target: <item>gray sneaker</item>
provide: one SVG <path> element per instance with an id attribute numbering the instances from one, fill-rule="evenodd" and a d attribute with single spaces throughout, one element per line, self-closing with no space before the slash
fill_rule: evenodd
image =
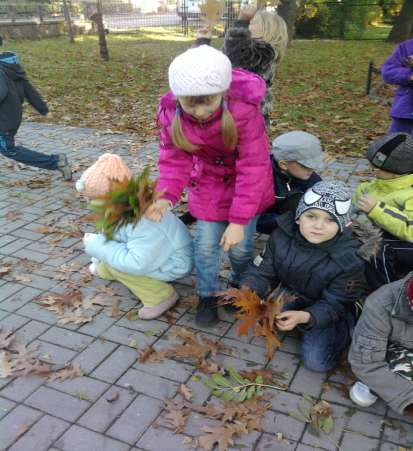
<path id="1" fill-rule="evenodd" d="M 69 181 L 72 180 L 72 173 L 71 168 L 68 162 L 68 160 L 66 154 L 60 154 L 58 157 L 58 161 L 57 168 L 59 172 L 61 172 L 65 181 Z"/>

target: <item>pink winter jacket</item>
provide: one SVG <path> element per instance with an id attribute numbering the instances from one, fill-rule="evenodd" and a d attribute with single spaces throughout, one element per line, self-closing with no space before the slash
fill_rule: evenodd
<path id="1" fill-rule="evenodd" d="M 160 175 L 157 190 L 165 190 L 163 197 L 176 204 L 184 188 L 188 186 L 189 196 L 189 210 L 195 218 L 207 221 L 224 221 L 244 225 L 258 214 L 264 211 L 274 203 L 274 192 L 268 140 L 261 111 L 261 102 L 266 90 L 265 82 L 259 76 L 240 69 L 233 69 L 231 85 L 227 95 L 228 107 L 235 121 L 238 133 L 238 143 L 234 151 L 226 149 L 221 138 L 221 110 L 217 111 L 205 122 L 201 123 L 183 112 L 181 118 L 183 131 L 188 140 L 200 149 L 192 154 L 179 149 L 173 145 L 171 137 L 171 127 L 176 111 L 176 99 L 170 91 L 161 98 L 158 114 L 158 125 L 160 129 L 160 148 L 159 167 Z"/>

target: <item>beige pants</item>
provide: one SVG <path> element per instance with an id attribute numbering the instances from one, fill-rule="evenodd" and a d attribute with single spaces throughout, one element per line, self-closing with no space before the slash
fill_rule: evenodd
<path id="1" fill-rule="evenodd" d="M 97 266 L 97 273 L 102 279 L 118 281 L 127 287 L 134 295 L 140 299 L 144 306 L 148 307 L 152 307 L 157 305 L 174 294 L 174 289 L 170 284 L 149 277 L 126 274 L 115 269 L 101 262 Z"/>

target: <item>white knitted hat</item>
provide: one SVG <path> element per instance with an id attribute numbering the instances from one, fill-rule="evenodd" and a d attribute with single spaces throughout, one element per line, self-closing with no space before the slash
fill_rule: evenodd
<path id="1" fill-rule="evenodd" d="M 201 46 L 189 49 L 175 58 L 169 67 L 169 85 L 172 92 L 175 96 L 196 96 L 217 94 L 226 91 L 230 86 L 232 75 L 232 69 L 230 59 L 220 51 L 208 45 L 201 45 Z"/>

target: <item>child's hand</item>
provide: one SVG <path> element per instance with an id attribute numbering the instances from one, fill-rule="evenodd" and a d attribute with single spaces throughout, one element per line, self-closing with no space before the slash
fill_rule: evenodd
<path id="1" fill-rule="evenodd" d="M 377 204 L 377 200 L 372 196 L 367 194 L 363 194 L 359 199 L 357 202 L 357 205 L 359 209 L 368 214 L 375 206 Z"/>
<path id="2" fill-rule="evenodd" d="M 90 233 L 85 233 L 83 238 L 82 240 L 85 247 L 88 243 L 89 243 L 93 241 L 97 235 L 98 234 Z"/>
<path id="3" fill-rule="evenodd" d="M 284 331 L 289 331 L 293 329 L 300 324 L 306 324 L 310 321 L 311 317 L 310 313 L 304 311 L 300 311 L 291 310 L 280 313 L 276 318 L 276 325 L 279 330 Z"/>
<path id="4" fill-rule="evenodd" d="M 413 68 L 413 55 L 409 55 L 406 59 L 405 63 L 405 67 L 406 66 L 410 68 Z"/>
<path id="5" fill-rule="evenodd" d="M 249 21 L 253 18 L 257 11 L 257 7 L 253 5 L 247 5 L 240 9 L 240 11 L 238 17 L 239 20 L 245 20 Z"/>
<path id="6" fill-rule="evenodd" d="M 243 241 L 244 237 L 244 225 L 234 224 L 230 223 L 223 234 L 219 243 L 221 247 L 222 245 L 225 252 L 228 252 L 231 247 Z"/>
<path id="7" fill-rule="evenodd" d="M 162 218 L 167 210 L 167 209 L 172 207 L 172 203 L 168 200 L 164 199 L 160 199 L 156 201 L 145 211 L 144 217 L 154 222 L 159 222 Z"/>
<path id="8" fill-rule="evenodd" d="M 197 39 L 204 38 L 211 39 L 212 37 L 212 32 L 210 28 L 208 27 L 201 27 L 203 28 L 199 28 L 197 32 Z"/>

